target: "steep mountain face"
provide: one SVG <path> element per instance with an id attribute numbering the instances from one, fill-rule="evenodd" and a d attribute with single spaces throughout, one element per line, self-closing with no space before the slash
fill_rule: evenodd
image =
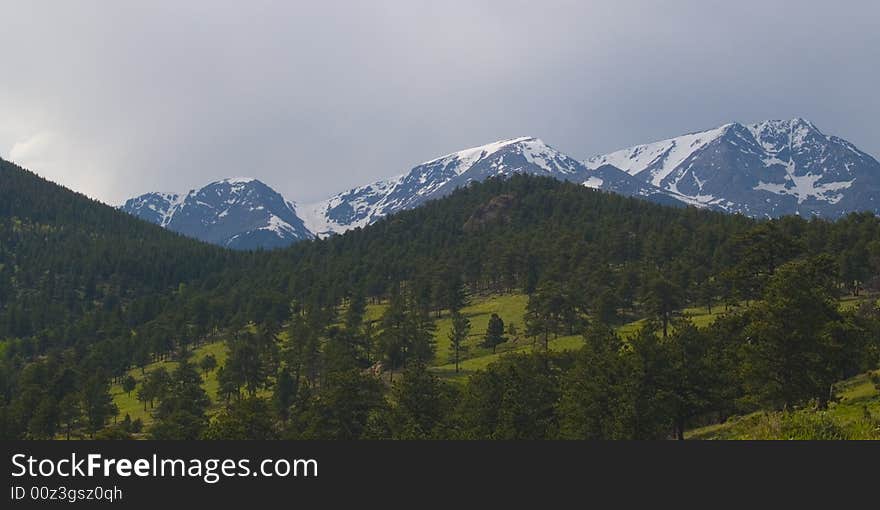
<path id="1" fill-rule="evenodd" d="M 834 218 L 855 211 L 880 212 L 880 179 L 880 163 L 845 140 L 824 134 L 808 121 L 799 118 L 785 121 L 769 121 L 748 125 L 733 123 L 714 129 L 626 149 L 589 159 L 585 164 L 588 168 L 597 170 L 605 165 L 612 165 L 690 204 L 759 217 L 775 217 L 788 214 Z"/>
<path id="2" fill-rule="evenodd" d="M 660 192 L 622 172 L 611 178 L 611 169 L 605 169 L 598 173 L 590 171 L 579 162 L 549 146 L 539 139 L 531 137 L 522 137 L 497 142 L 457 152 L 420 164 L 403 175 L 350 190 L 336 195 L 327 200 L 305 207 L 301 212 L 309 229 L 317 235 L 337 233 L 353 228 L 365 226 L 389 214 L 418 206 L 428 200 L 439 198 L 472 181 L 481 181 L 489 177 L 519 173 L 550 176 L 560 179 L 582 182 L 589 179 L 588 184 L 613 191 L 649 197 Z M 608 187 L 614 184 L 619 190 Z"/>
<path id="3" fill-rule="evenodd" d="M 587 168 L 578 176 L 585 186 L 626 196 L 636 197 L 671 206 L 685 206 L 686 203 L 667 192 L 649 183 L 643 181 L 637 177 L 633 176 L 614 166 L 606 164 L 592 169 Z"/>
<path id="4" fill-rule="evenodd" d="M 297 241 L 313 237 L 295 211 L 294 205 L 286 201 L 280 194 L 258 180 L 249 178 L 231 178 L 212 183 L 200 189 L 183 194 L 173 193 L 149 193 L 126 201 L 121 210 L 179 233 L 208 242 L 235 249 L 273 248 L 286 246 Z"/>
<path id="5" fill-rule="evenodd" d="M 152 192 L 127 200 L 120 209 L 127 213 L 132 214 L 142 219 L 159 225 L 163 227 L 167 226 L 177 208 L 181 203 L 181 194 L 172 192 Z"/>

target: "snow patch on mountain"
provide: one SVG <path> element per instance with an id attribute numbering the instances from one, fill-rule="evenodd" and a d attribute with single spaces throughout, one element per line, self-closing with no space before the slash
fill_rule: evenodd
<path id="1" fill-rule="evenodd" d="M 221 180 L 216 182 L 220 183 L 233 184 L 239 185 L 244 184 L 249 184 L 257 179 L 250 177 L 231 177 L 227 178 Z"/>
<path id="2" fill-rule="evenodd" d="M 655 186 L 660 186 L 663 180 L 684 162 L 695 152 L 703 148 L 723 134 L 730 124 L 715 129 L 686 135 L 649 144 L 641 145 L 588 159 L 584 164 L 589 168 L 597 168 L 608 163 L 632 175 L 638 175 L 648 170 L 651 179 L 644 178 Z"/>
<path id="3" fill-rule="evenodd" d="M 437 163 L 441 163 L 445 165 L 452 164 L 456 165 L 456 173 L 459 175 L 466 171 L 479 161 L 496 153 L 500 150 L 513 144 L 529 141 L 534 139 L 527 137 L 521 137 L 499 141 L 477 147 L 466 149 L 424 162 L 417 166 L 423 166 Z"/>
<path id="4" fill-rule="evenodd" d="M 295 230 L 292 225 L 273 214 L 271 214 L 266 225 L 257 229 L 273 232 L 281 236 L 286 235 L 295 235 Z"/>
<path id="5" fill-rule="evenodd" d="M 406 174 L 387 180 L 381 180 L 369 185 L 363 186 L 341 193 L 321 202 L 307 205 L 297 209 L 297 213 L 303 220 L 308 229 L 317 236 L 322 237 L 347 230 L 366 226 L 383 216 L 385 210 L 388 206 L 387 196 L 398 186 Z M 350 209 L 350 221 L 342 220 L 342 216 L 332 214 L 343 209 Z"/>
<path id="6" fill-rule="evenodd" d="M 583 182 L 584 186 L 596 189 L 601 189 L 604 182 L 602 178 L 594 176 L 590 176 Z"/>
<path id="7" fill-rule="evenodd" d="M 761 181 L 752 189 L 766 191 L 780 195 L 791 195 L 797 199 L 798 204 L 802 204 L 810 197 L 833 204 L 838 203 L 843 197 L 841 193 L 833 194 L 830 193 L 851 187 L 856 180 L 831 182 L 824 184 L 816 184 L 824 175 L 815 175 L 810 173 L 802 176 L 795 175 L 790 172 L 786 177 L 789 183 L 766 183 Z"/>

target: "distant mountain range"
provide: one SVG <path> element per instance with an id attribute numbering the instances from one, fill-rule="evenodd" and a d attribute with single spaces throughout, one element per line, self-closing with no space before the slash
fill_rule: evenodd
<path id="1" fill-rule="evenodd" d="M 277 248 L 290 245 L 294 242 L 314 237 L 297 215 L 294 206 L 266 184 L 251 178 L 229 178 L 208 184 L 202 188 L 184 193 L 148 193 L 129 200 L 120 208 L 124 211 L 182 234 L 233 249 Z"/>
<path id="2" fill-rule="evenodd" d="M 786 121 L 769 121 L 748 125 L 732 123 L 717 128 L 597 156 L 581 162 L 532 137 L 513 138 L 457 152 L 419 164 L 402 175 L 345 191 L 318 203 L 298 207 L 255 178 L 224 179 L 184 194 L 170 193 L 149 193 L 126 201 L 121 210 L 189 236 L 236 249 L 275 248 L 305 239 L 341 233 L 349 229 L 366 226 L 385 216 L 449 194 L 458 187 L 493 176 L 521 173 L 550 176 L 606 191 L 672 205 L 690 205 L 758 217 L 774 217 L 791 214 L 834 218 L 855 211 L 877 211 L 880 206 L 880 163 L 845 140 L 823 134 L 810 122 L 800 118 Z"/>

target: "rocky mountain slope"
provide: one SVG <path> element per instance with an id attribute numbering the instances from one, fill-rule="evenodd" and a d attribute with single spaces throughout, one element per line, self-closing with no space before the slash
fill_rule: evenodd
<path id="1" fill-rule="evenodd" d="M 608 165 L 612 165 L 691 204 L 759 217 L 773 217 L 790 214 L 835 218 L 853 211 L 877 211 L 880 204 L 880 163 L 845 140 L 823 134 L 812 122 L 797 118 L 790 120 L 776 120 L 747 125 L 732 123 L 714 129 L 621 150 L 586 160 L 585 166 L 595 169 Z"/>
<path id="2" fill-rule="evenodd" d="M 297 241 L 313 237 L 296 213 L 295 206 L 267 185 L 258 180 L 250 178 L 230 178 L 211 183 L 198 190 L 192 190 L 187 193 L 148 193 L 126 201 L 121 210 L 185 235 L 230 248 L 239 249 L 274 248 L 286 246 Z"/>

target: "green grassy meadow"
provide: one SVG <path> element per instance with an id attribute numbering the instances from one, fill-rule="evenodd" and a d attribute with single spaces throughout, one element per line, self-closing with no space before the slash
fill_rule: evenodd
<path id="1" fill-rule="evenodd" d="M 451 317 L 445 311 L 436 322 L 436 356 L 433 369 L 440 378 L 462 384 L 470 374 L 483 369 L 506 354 L 528 352 L 544 348 L 525 336 L 524 317 L 528 300 L 526 294 L 511 294 L 473 297 L 462 313 L 470 320 L 471 330 L 459 372 L 455 371 L 450 346 Z M 826 413 L 845 427 L 853 427 L 865 416 L 865 406 L 880 419 L 880 396 L 866 374 L 841 383 L 837 390 L 841 400 L 833 405 Z M 759 438 L 779 432 L 779 417 L 771 413 L 758 413 L 734 418 L 721 425 L 714 425 L 691 431 L 688 436 L 697 439 L 740 439 Z M 111 393 L 118 408 L 120 419 L 128 414 L 132 420 L 141 419 L 146 426 L 152 422 L 151 410 L 136 399 L 136 389 L 128 396 L 117 382 L 111 388 Z M 488 325 L 489 319 L 494 312 L 504 320 L 506 329 L 512 322 L 518 332 L 498 347 L 496 353 L 480 346 Z M 711 314 L 706 307 L 691 307 L 682 311 L 683 316 L 688 317 L 697 327 L 706 327 L 725 312 L 724 306 L 712 307 Z M 193 351 L 192 363 L 197 364 L 206 355 L 213 354 L 221 367 L 227 358 L 226 346 L 223 340 L 201 345 Z M 549 342 L 549 349 L 553 351 L 577 350 L 584 343 L 580 335 L 553 337 Z M 636 333 L 646 323 L 645 318 L 618 325 L 615 330 L 624 339 Z M 215 371 L 203 376 L 203 386 L 212 400 L 216 401 L 218 383 Z M 365 315 L 365 321 L 379 321 L 388 304 L 367 304 Z M 869 297 L 845 297 L 841 301 L 841 309 L 853 309 Z M 177 365 L 174 360 L 150 364 L 144 369 L 148 372 L 163 367 L 172 372 Z M 139 368 L 128 371 L 140 383 L 144 376 Z M 215 401 L 209 413 L 215 413 L 220 407 Z"/>
<path id="2" fill-rule="evenodd" d="M 119 417 L 121 418 L 128 414 L 132 420 L 141 419 L 146 425 L 152 422 L 151 410 L 148 404 L 145 412 L 143 403 L 137 400 L 137 390 L 132 391 L 130 395 L 123 391 L 121 384 L 117 383 L 111 386 L 111 394 L 119 410 Z M 193 350 L 191 362 L 197 366 L 200 360 L 209 354 L 213 354 L 217 358 L 218 367 L 224 365 L 227 355 L 226 345 L 221 341 L 211 343 L 204 344 Z M 140 368 L 133 369 L 128 372 L 137 380 L 139 386 L 144 377 L 144 374 L 163 367 L 171 373 L 179 363 L 175 361 L 161 361 L 146 366 L 143 374 Z M 206 375 L 200 371 L 203 378 L 203 386 L 213 403 L 216 399 L 218 385 L 216 369 Z"/>
<path id="3" fill-rule="evenodd" d="M 471 373 L 483 369 L 506 354 L 531 352 L 535 348 L 543 348 L 525 336 L 524 317 L 529 296 L 519 293 L 508 294 L 473 297 L 462 312 L 471 322 L 471 331 L 467 341 L 467 350 L 460 365 L 460 372 L 456 373 L 451 354 L 449 335 L 451 328 L 451 318 L 446 311 L 436 321 L 436 355 L 433 368 L 440 377 L 463 383 Z M 144 405 L 136 399 L 136 390 L 129 395 L 122 390 L 121 383 L 111 386 L 111 393 L 118 408 L 120 418 L 128 414 L 132 420 L 141 419 L 146 425 L 152 421 L 150 406 L 144 412 Z M 504 320 L 506 329 L 512 323 L 516 326 L 517 334 L 509 337 L 509 341 L 498 346 L 494 354 L 491 349 L 480 346 L 488 326 L 489 319 L 494 312 Z M 192 362 L 196 364 L 206 355 L 213 354 L 221 367 L 227 356 L 226 346 L 222 340 L 198 346 L 193 352 Z M 703 307 L 693 307 L 682 311 L 699 326 L 707 325 L 722 312 L 722 308 L 713 308 L 711 314 Z M 553 337 L 548 344 L 551 351 L 577 350 L 583 341 L 580 335 Z M 378 322 L 387 307 L 386 302 L 366 305 L 365 321 Z M 204 376 L 203 386 L 212 400 L 216 400 L 217 383 L 216 370 Z M 623 338 L 633 334 L 646 322 L 642 319 L 619 325 L 616 330 Z M 149 365 L 144 369 L 148 372 L 163 367 L 170 372 L 176 368 L 177 361 L 163 361 Z M 144 378 L 140 369 L 136 368 L 128 372 L 139 382 Z M 281 335 L 283 341 L 286 334 L 284 330 Z"/>

